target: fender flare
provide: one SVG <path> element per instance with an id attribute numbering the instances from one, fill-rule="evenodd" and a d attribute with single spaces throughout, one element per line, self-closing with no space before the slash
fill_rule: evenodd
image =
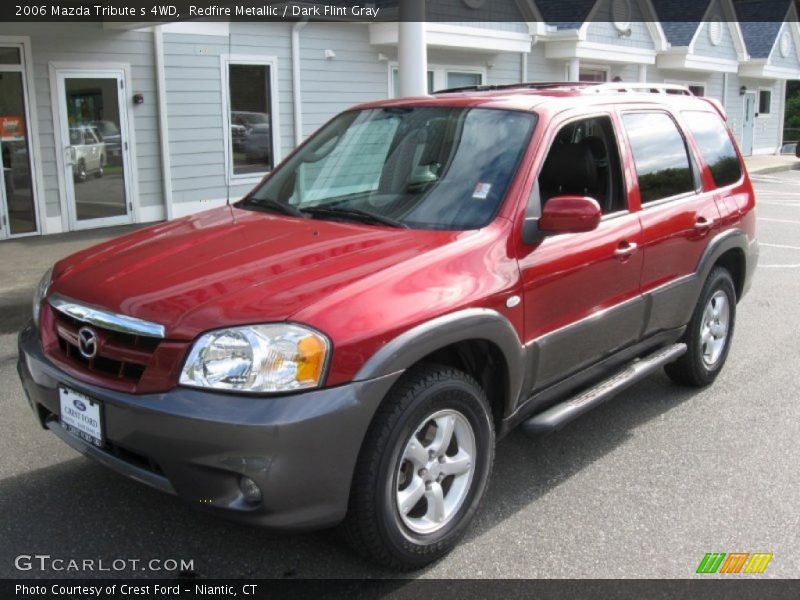
<path id="1" fill-rule="evenodd" d="M 735 249 L 742 251 L 745 262 L 743 276 L 746 279 L 751 269 L 750 244 L 747 235 L 743 230 L 737 228 L 725 231 L 715 236 L 708 244 L 698 263 L 696 271 L 699 281 L 699 285 L 697 291 L 698 296 L 703 283 L 707 280 L 713 266 L 722 255 L 730 250 Z"/>
<path id="2" fill-rule="evenodd" d="M 404 371 L 428 355 L 451 344 L 472 340 L 484 340 L 498 347 L 505 359 L 508 385 L 507 396 L 504 400 L 504 414 L 520 396 L 525 370 L 525 350 L 514 328 L 507 318 L 494 310 L 478 308 L 472 308 L 454 312 L 429 320 L 402 333 L 383 346 L 363 365 L 355 376 L 355 380 L 366 380 Z"/>

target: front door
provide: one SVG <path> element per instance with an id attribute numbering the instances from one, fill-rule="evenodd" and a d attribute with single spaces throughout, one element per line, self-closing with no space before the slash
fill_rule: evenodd
<path id="1" fill-rule="evenodd" d="M 66 195 L 69 228 L 73 230 L 130 223 L 132 219 L 130 180 L 131 172 L 128 142 L 128 124 L 124 87 L 124 72 L 120 70 L 59 69 L 57 73 L 58 115 L 63 160 L 61 177 Z"/>
<path id="2" fill-rule="evenodd" d="M 755 92 L 746 92 L 744 95 L 744 112 L 743 121 L 742 144 L 742 152 L 745 156 L 749 156 L 753 154 L 754 135 L 756 111 L 756 96 Z"/>
<path id="3" fill-rule="evenodd" d="M 24 76 L 23 54 L 20 46 L 0 46 L 0 152 L 3 169 L 0 178 L 0 239 L 15 236 L 27 235 L 38 232 L 31 162 L 31 144 L 27 106 L 27 93 Z"/>
<path id="4" fill-rule="evenodd" d="M 551 198 L 561 195 L 588 196 L 598 201 L 604 216 L 596 231 L 543 236 L 539 242 L 524 248 L 518 258 L 524 287 L 525 325 L 525 343 L 532 350 L 534 379 L 528 393 L 538 392 L 636 342 L 642 329 L 645 307 L 639 289 L 642 260 L 641 227 L 637 213 L 629 210 L 627 193 L 621 167 L 618 136 L 612 115 L 599 116 L 571 121 L 559 127 L 538 178 L 538 192 L 532 195 L 531 202 L 544 207 Z M 536 206 L 529 207 L 529 214 L 541 214 Z"/>

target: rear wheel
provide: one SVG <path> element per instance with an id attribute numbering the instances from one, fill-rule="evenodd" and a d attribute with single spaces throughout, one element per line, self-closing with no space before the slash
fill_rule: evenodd
<path id="1" fill-rule="evenodd" d="M 736 295 L 733 281 L 728 271 L 723 268 L 714 268 L 704 286 L 683 340 L 687 345 L 687 351 L 681 358 L 665 367 L 666 374 L 679 384 L 701 387 L 712 383 L 722 369 L 727 358 L 734 329 L 736 309 Z"/>
<path id="2" fill-rule="evenodd" d="M 448 367 L 422 366 L 409 371 L 387 397 L 378 412 L 366 436 L 355 472 L 348 515 L 343 527 L 345 535 L 354 549 L 369 559 L 393 568 L 414 569 L 433 562 L 451 550 L 468 526 L 486 490 L 494 456 L 494 434 L 489 406 L 483 391 L 475 381 L 463 372 Z"/>

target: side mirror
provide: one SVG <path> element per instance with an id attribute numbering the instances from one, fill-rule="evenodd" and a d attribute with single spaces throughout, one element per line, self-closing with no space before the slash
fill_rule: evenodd
<path id="1" fill-rule="evenodd" d="M 601 219 L 602 211 L 597 201 L 589 197 L 564 195 L 551 198 L 544 205 L 539 222 L 539 230 L 544 233 L 574 233 L 591 231 L 597 228 Z"/>

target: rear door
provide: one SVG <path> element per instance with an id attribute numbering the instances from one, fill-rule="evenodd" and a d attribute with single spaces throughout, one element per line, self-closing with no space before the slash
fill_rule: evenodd
<path id="1" fill-rule="evenodd" d="M 688 132 L 694 140 L 699 156 L 704 168 L 704 182 L 708 190 L 714 189 L 714 196 L 721 216 L 720 225 L 723 228 L 739 220 L 741 213 L 748 208 L 751 198 L 749 194 L 742 195 L 740 187 L 743 181 L 742 163 L 733 141 L 732 134 L 718 113 L 714 111 L 689 110 L 680 112 L 680 115 Z"/>
<path id="2" fill-rule="evenodd" d="M 705 189 L 699 164 L 693 148 L 681 128 L 675 115 L 665 110 L 648 109 L 624 112 L 621 117 L 634 163 L 636 190 L 641 206 L 640 217 L 643 240 L 643 262 L 641 282 L 641 291 L 650 305 L 649 315 L 644 331 L 644 336 L 686 325 L 693 308 L 694 275 L 700 259 L 714 231 L 719 228 L 719 215 L 713 191 Z"/>

